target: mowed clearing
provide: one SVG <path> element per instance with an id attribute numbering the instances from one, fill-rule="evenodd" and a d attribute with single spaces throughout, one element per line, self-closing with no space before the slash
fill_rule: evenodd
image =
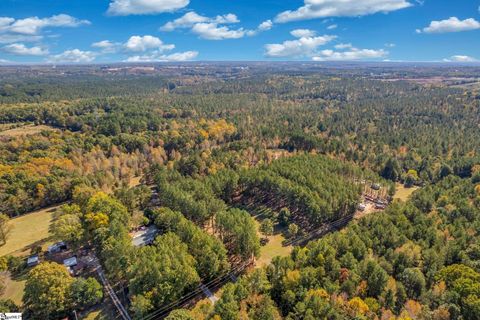
<path id="1" fill-rule="evenodd" d="M 413 193 L 414 192 L 420 188 L 415 186 L 413 187 L 407 188 L 402 184 L 397 183 L 396 186 L 396 191 L 394 197 L 394 199 L 397 199 L 405 202 L 406 201 L 408 200 Z"/>
<path id="2" fill-rule="evenodd" d="M 15 304 L 19 306 L 22 305 L 22 301 L 26 280 L 24 279 L 12 280 L 12 279 L 8 273 L 4 273 L 6 274 L 2 275 L 5 287 L 5 291 L 1 297 L 4 299 L 8 299 L 12 300 Z"/>
<path id="3" fill-rule="evenodd" d="M 21 256 L 25 256 L 29 254 L 32 247 L 41 245 L 44 250 L 47 246 L 52 243 L 50 228 L 54 218 L 54 214 L 58 206 L 48 208 L 36 211 L 32 213 L 9 220 L 13 229 L 7 239 L 7 243 L 0 247 L 0 256 L 8 255 Z"/>
<path id="4" fill-rule="evenodd" d="M 15 137 L 27 135 L 33 135 L 41 133 L 43 131 L 50 131 L 57 130 L 53 128 L 45 125 L 25 125 L 27 126 L 16 127 L 18 128 L 9 129 L 4 131 L 0 131 L 0 136 L 11 137 Z"/>
<path id="5" fill-rule="evenodd" d="M 268 242 L 265 246 L 261 246 L 259 258 L 256 261 L 256 267 L 260 267 L 267 266 L 271 262 L 274 257 L 279 256 L 285 257 L 290 255 L 291 251 L 292 253 L 293 246 L 283 246 L 282 242 L 286 239 L 280 231 L 276 227 L 274 235 L 268 237 Z M 255 222 L 260 239 L 265 237 L 259 231 L 261 221 L 255 219 Z"/>

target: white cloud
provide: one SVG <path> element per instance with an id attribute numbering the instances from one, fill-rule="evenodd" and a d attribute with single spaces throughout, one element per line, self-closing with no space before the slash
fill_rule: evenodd
<path id="1" fill-rule="evenodd" d="M 333 30 L 337 28 L 339 26 L 336 24 L 332 24 L 334 25 L 330 25 L 326 28 L 329 30 Z"/>
<path id="2" fill-rule="evenodd" d="M 60 14 L 45 18 L 31 17 L 28 18 L 15 20 L 16 19 L 5 17 L 0 19 L 0 33 L 6 33 L 28 35 L 38 35 L 41 30 L 48 27 L 77 27 L 83 25 L 87 25 L 91 23 L 87 20 L 80 20 L 74 17 L 64 14 Z"/>
<path id="3" fill-rule="evenodd" d="M 7 26 L 11 25 L 15 20 L 14 18 L 8 17 L 0 17 L 0 29 Z"/>
<path id="4" fill-rule="evenodd" d="M 451 17 L 445 20 L 439 21 L 432 21 L 429 26 L 422 29 L 417 29 L 416 32 L 419 33 L 444 33 L 455 32 L 468 31 L 473 30 L 480 29 L 480 22 L 479 22 L 472 18 L 467 19 L 463 20 L 460 20 L 456 17 Z"/>
<path id="5" fill-rule="evenodd" d="M 209 19 L 210 18 L 199 15 L 195 12 L 192 11 L 187 13 L 183 16 L 173 21 L 168 22 L 163 26 L 159 29 L 162 31 L 172 31 L 178 28 L 189 28 L 193 26 L 193 25 L 197 23 L 201 23 L 209 21 Z"/>
<path id="6" fill-rule="evenodd" d="M 442 60 L 445 62 L 480 62 L 477 59 L 469 56 L 463 55 L 454 55 L 447 59 Z"/>
<path id="7" fill-rule="evenodd" d="M 0 32 L 0 43 L 4 44 L 8 43 L 29 42 L 37 42 L 42 40 L 44 36 L 38 35 L 32 36 L 28 35 L 14 34 L 1 34 Z"/>
<path id="8" fill-rule="evenodd" d="M 292 21 L 318 18 L 351 16 L 361 16 L 383 12 L 385 13 L 410 7 L 412 4 L 406 0 L 304 0 L 304 5 L 296 10 L 290 10 L 280 13 L 274 20 L 281 23 Z"/>
<path id="9" fill-rule="evenodd" d="M 316 31 L 315 31 L 308 29 L 296 29 L 292 31 L 291 30 L 290 34 L 295 37 L 297 38 L 308 37 L 312 37 L 316 35 Z"/>
<path id="10" fill-rule="evenodd" d="M 385 47 L 391 48 L 396 47 L 396 44 L 394 43 L 385 43 Z"/>
<path id="11" fill-rule="evenodd" d="M 230 29 L 226 26 L 220 26 L 215 23 L 197 23 L 192 27 L 191 31 L 196 34 L 201 38 L 209 40 L 217 40 L 232 39 L 236 39 L 244 37 L 248 33 L 242 28 L 234 30 Z"/>
<path id="12" fill-rule="evenodd" d="M 363 60 L 383 58 L 387 56 L 388 52 L 382 49 L 378 50 L 368 49 L 364 49 L 350 48 L 350 50 L 348 51 L 323 50 L 313 57 L 311 58 L 315 61 L 346 61 Z"/>
<path id="13" fill-rule="evenodd" d="M 92 47 L 100 49 L 102 53 L 112 53 L 116 52 L 120 44 L 108 40 L 105 40 L 97 42 L 91 44 Z"/>
<path id="14" fill-rule="evenodd" d="M 314 34 L 311 30 L 303 29 L 305 30 L 300 29 L 292 31 L 293 35 L 299 39 L 285 41 L 280 44 L 269 44 L 265 45 L 266 52 L 265 55 L 269 57 L 301 57 L 310 56 L 314 55 L 318 48 L 328 43 L 336 38 L 336 36 L 329 35 L 319 36 L 314 36 Z"/>
<path id="15" fill-rule="evenodd" d="M 164 44 L 163 41 L 156 37 L 148 35 L 144 36 L 134 36 L 130 37 L 128 41 L 123 45 L 125 50 L 133 52 L 143 52 L 149 50 L 155 49 L 161 51 L 172 50 L 176 46 L 168 44 Z"/>
<path id="16" fill-rule="evenodd" d="M 173 21 L 167 23 L 159 29 L 162 31 L 173 31 L 178 28 L 192 28 L 195 24 L 200 23 L 228 24 L 231 24 L 240 22 L 235 14 L 230 13 L 225 15 L 219 15 L 214 18 L 205 17 L 200 15 L 193 11 L 187 13 L 183 16 Z"/>
<path id="17" fill-rule="evenodd" d="M 51 27 L 76 27 L 90 24 L 90 22 L 86 20 L 80 20 L 74 17 L 64 14 L 60 14 L 44 18 L 34 17 L 30 17 L 23 19 L 16 19 L 8 17 L 0 17 L 0 43 L 6 44 L 9 43 L 32 42 L 38 42 L 43 39 L 42 30 Z"/>
<path id="18" fill-rule="evenodd" d="M 101 40 L 103 41 L 96 42 L 92 44 L 92 47 L 94 47 L 102 49 L 110 48 L 114 46 L 115 46 L 115 44 L 109 40 Z"/>
<path id="19" fill-rule="evenodd" d="M 21 43 L 15 43 L 4 46 L 1 50 L 7 53 L 15 55 L 28 56 L 39 56 L 46 55 L 49 53 L 47 49 L 42 48 L 38 46 L 28 47 Z"/>
<path id="20" fill-rule="evenodd" d="M 93 52 L 89 51 L 82 51 L 78 49 L 74 49 L 72 50 L 68 50 L 63 52 L 63 53 L 55 55 L 49 57 L 48 62 L 57 63 L 88 63 L 94 61 L 97 54 Z"/>
<path id="21" fill-rule="evenodd" d="M 350 43 L 344 44 L 346 43 L 342 43 L 338 44 L 334 46 L 335 48 L 340 50 L 353 48 L 352 44 Z"/>
<path id="22" fill-rule="evenodd" d="M 165 56 L 164 55 L 164 59 L 166 59 L 166 61 L 187 61 L 195 59 L 198 55 L 199 53 L 196 51 L 188 51 L 186 52 L 176 53 Z"/>
<path id="23" fill-rule="evenodd" d="M 241 22 L 236 15 L 231 13 L 223 15 L 219 15 L 213 18 L 200 15 L 195 12 L 191 11 L 179 18 L 172 21 L 168 22 L 160 28 L 161 31 L 170 32 L 179 29 L 190 29 L 192 33 L 197 34 L 200 38 L 210 40 L 238 39 L 247 36 L 253 36 L 261 32 L 269 30 L 273 27 L 273 22 L 269 20 L 262 22 L 255 30 L 250 30 L 242 28 L 233 29 L 227 25 Z"/>
<path id="24" fill-rule="evenodd" d="M 108 40 L 104 40 L 96 42 L 90 45 L 95 48 L 100 49 L 100 52 L 104 54 L 120 52 L 120 51 L 127 52 L 146 52 L 151 51 L 162 52 L 172 50 L 176 47 L 172 44 L 165 44 L 160 38 L 149 35 L 139 36 L 141 35 L 136 35 L 131 37 L 124 43 L 115 42 Z"/>
<path id="25" fill-rule="evenodd" d="M 99 53 L 93 53 L 93 59 L 96 55 L 112 53 L 129 54 L 135 53 L 135 55 L 127 57 L 124 61 L 127 62 L 145 62 L 178 61 L 186 61 L 195 59 L 198 55 L 198 51 L 190 51 L 167 54 L 165 54 L 165 51 L 172 51 L 176 46 L 172 44 L 166 44 L 159 38 L 149 35 L 144 36 L 132 36 L 124 43 L 113 42 L 109 40 L 103 40 L 98 42 L 92 43 L 92 47 L 100 49 Z"/>
<path id="26" fill-rule="evenodd" d="M 272 29 L 273 25 L 273 22 L 271 20 L 267 20 L 263 22 L 258 26 L 257 30 L 258 29 L 260 31 L 267 31 L 271 29 Z"/>
<path id="27" fill-rule="evenodd" d="M 4 59 L 0 59 L 0 64 L 10 64 L 13 62 L 5 59 Z"/>
<path id="28" fill-rule="evenodd" d="M 168 55 L 163 55 L 158 52 L 153 52 L 147 55 L 139 55 L 130 57 L 125 60 L 125 62 L 170 62 L 189 61 L 195 59 L 198 55 L 198 51 L 189 51 L 185 52 L 175 53 Z"/>
<path id="29" fill-rule="evenodd" d="M 112 0 L 109 6 L 107 13 L 113 15 L 117 15 L 121 16 L 130 15 L 157 14 L 167 12 L 173 12 L 177 10 L 185 7 L 189 4 L 189 0 Z"/>

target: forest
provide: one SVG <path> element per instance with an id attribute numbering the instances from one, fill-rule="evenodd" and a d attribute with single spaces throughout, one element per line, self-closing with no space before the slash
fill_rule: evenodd
<path id="1" fill-rule="evenodd" d="M 444 83 L 426 85 L 413 80 L 437 75 L 473 77 L 476 68 L 444 69 L 435 66 L 419 68 L 384 66 L 304 67 L 300 65 L 250 65 L 209 64 L 165 68 L 158 66 L 149 74 L 129 69 L 112 72 L 98 66 L 20 69 L 11 73 L 7 67 L 0 78 L 0 240 L 5 248 L 13 244 L 18 220 L 54 206 L 47 238 L 25 244 L 0 257 L 0 312 L 21 311 L 27 319 L 61 319 L 79 314 L 84 319 L 122 319 L 119 303 L 131 319 L 203 319 L 207 320 L 346 319 L 480 319 L 480 93 L 473 88 Z M 255 266 L 275 234 L 282 239 L 278 255 L 264 266 Z M 62 262 L 70 255 L 85 264 L 77 273 L 65 268 Z M 382 198 L 374 210 L 359 212 L 367 196 Z M 416 191 L 405 201 L 393 200 L 398 187 Z M 137 237 L 152 229 L 155 236 L 139 246 Z M 52 254 L 49 246 L 62 242 L 68 250 Z M 210 285 L 213 294 L 205 300 L 201 289 Z M 14 295 L 9 295 L 12 283 L 23 283 Z M 27 261 L 36 256 L 41 262 L 32 268 Z"/>

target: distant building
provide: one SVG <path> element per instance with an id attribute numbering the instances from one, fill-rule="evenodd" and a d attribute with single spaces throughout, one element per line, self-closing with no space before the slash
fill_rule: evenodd
<path id="1" fill-rule="evenodd" d="M 132 235 L 132 244 L 137 247 L 139 247 L 152 244 L 155 239 L 155 238 L 158 233 L 158 228 L 153 225 L 148 227 L 143 230 L 139 231 Z"/>
<path id="2" fill-rule="evenodd" d="M 40 263 L 39 256 L 37 255 L 32 255 L 34 256 L 30 256 L 27 260 L 27 266 L 29 267 L 33 267 L 39 264 Z"/>
<path id="3" fill-rule="evenodd" d="M 375 190 L 379 190 L 381 189 L 381 185 L 377 183 L 375 183 L 371 185 L 371 188 Z"/>
<path id="4" fill-rule="evenodd" d="M 60 252 L 67 249 L 67 245 L 62 241 L 54 244 L 48 247 L 47 252 L 50 254 L 52 254 Z"/>
<path id="5" fill-rule="evenodd" d="M 63 264 L 67 267 L 73 267 L 77 265 L 78 264 L 76 256 L 74 256 L 69 258 L 68 258 L 63 261 Z"/>
<path id="6" fill-rule="evenodd" d="M 68 271 L 71 275 L 75 275 L 76 273 L 75 267 L 79 264 L 78 263 L 76 256 L 74 256 L 64 260 L 63 263 L 65 267 L 66 267 Z"/>

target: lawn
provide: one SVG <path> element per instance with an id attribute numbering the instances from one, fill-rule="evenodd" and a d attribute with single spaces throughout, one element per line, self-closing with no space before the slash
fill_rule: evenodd
<path id="1" fill-rule="evenodd" d="M 50 229 L 54 217 L 54 213 L 59 206 L 36 211 L 32 213 L 15 218 L 9 222 L 13 228 L 7 239 L 7 243 L 0 247 L 0 256 L 8 255 L 21 256 L 25 256 L 29 254 L 32 247 L 41 245 L 44 250 L 48 245 L 52 243 Z"/>
<path id="2" fill-rule="evenodd" d="M 21 305 L 22 303 L 22 299 L 26 281 L 25 279 L 19 279 L 13 280 L 8 273 L 4 273 L 2 276 L 5 286 L 5 291 L 2 296 L 3 299 L 9 299 L 13 301 L 16 305 Z"/>
<path id="3" fill-rule="evenodd" d="M 276 228 L 273 236 L 268 237 L 269 240 L 267 244 L 261 247 L 260 255 L 256 262 L 256 267 L 262 267 L 268 265 L 275 256 L 283 256 L 281 257 L 289 256 L 293 248 L 292 246 L 283 246 L 282 243 L 285 238 L 284 237 L 280 229 Z M 261 220 L 256 217 L 255 221 L 259 235 L 262 239 L 264 236 L 260 234 L 258 230 L 260 226 Z"/>
<path id="4" fill-rule="evenodd" d="M 115 319 L 120 318 L 119 316 L 114 314 L 116 313 L 111 310 L 107 310 L 109 309 L 105 306 L 102 305 L 105 303 L 103 303 L 90 309 L 85 312 L 79 313 L 78 315 L 80 319 L 87 320 L 100 320 Z"/>
<path id="5" fill-rule="evenodd" d="M 394 199 L 398 199 L 402 201 L 406 201 L 409 199 L 413 192 L 419 189 L 418 187 L 405 188 L 403 184 L 396 183 L 396 192 L 394 196 Z"/>

